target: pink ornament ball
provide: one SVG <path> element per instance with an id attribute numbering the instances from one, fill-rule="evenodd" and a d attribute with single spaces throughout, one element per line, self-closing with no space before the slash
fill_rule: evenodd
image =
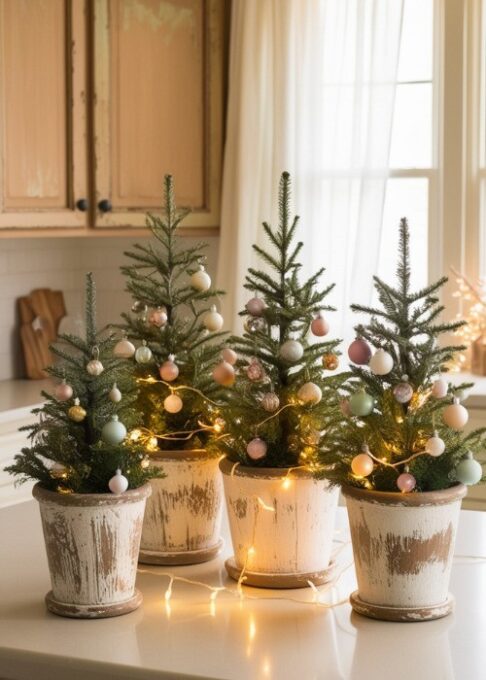
<path id="1" fill-rule="evenodd" d="M 265 457 L 267 450 L 267 445 L 265 441 L 257 437 L 250 441 L 247 446 L 247 453 L 249 457 L 253 460 L 259 460 Z"/>
<path id="2" fill-rule="evenodd" d="M 348 349 L 348 355 L 350 360 L 354 363 L 359 365 L 363 365 L 368 364 L 372 354 L 371 348 L 366 341 L 360 338 L 356 338 L 350 345 Z"/>
<path id="3" fill-rule="evenodd" d="M 432 385 L 432 389 L 431 390 L 432 394 L 435 398 L 440 399 L 446 397 L 448 393 L 448 383 L 442 376 L 436 379 Z"/>
<path id="4" fill-rule="evenodd" d="M 411 474 L 406 472 L 399 475 L 397 479 L 397 486 L 399 490 L 403 493 L 408 493 L 414 490 L 416 483 L 416 478 Z"/>
<path id="5" fill-rule="evenodd" d="M 58 400 L 62 401 L 66 401 L 70 399 L 73 394 L 73 388 L 64 381 L 57 386 L 55 394 Z"/>
<path id="6" fill-rule="evenodd" d="M 374 465 L 373 459 L 369 455 L 365 453 L 361 453 L 354 457 L 351 463 L 351 467 L 352 471 L 356 476 L 361 477 L 366 477 L 370 475 L 373 471 Z"/>
<path id="7" fill-rule="evenodd" d="M 459 403 L 458 399 L 455 397 L 453 403 L 447 406 L 444 410 L 442 416 L 445 424 L 455 430 L 460 430 L 467 424 L 469 416 L 467 409 Z"/>
<path id="8" fill-rule="evenodd" d="M 172 358 L 168 357 L 170 358 L 160 366 L 159 373 L 161 378 L 165 381 L 170 382 L 174 380 L 178 377 L 179 373 L 179 369 L 177 365 Z"/>
<path id="9" fill-rule="evenodd" d="M 311 323 L 311 331 L 315 336 L 320 337 L 327 335 L 330 329 L 329 323 L 327 321 L 322 315 L 318 315 Z"/>
<path id="10" fill-rule="evenodd" d="M 260 298 L 255 296 L 249 300 L 246 304 L 246 309 L 249 314 L 253 316 L 261 316 L 263 313 L 266 307 L 264 300 Z"/>
<path id="11" fill-rule="evenodd" d="M 223 360 L 231 365 L 235 365 L 237 360 L 237 353 L 233 350 L 230 348 L 224 348 L 222 351 L 221 355 Z"/>
<path id="12" fill-rule="evenodd" d="M 235 372 L 232 365 L 225 361 L 223 361 L 215 367 L 212 374 L 214 381 L 223 386 L 228 387 L 232 385 L 235 381 Z"/>

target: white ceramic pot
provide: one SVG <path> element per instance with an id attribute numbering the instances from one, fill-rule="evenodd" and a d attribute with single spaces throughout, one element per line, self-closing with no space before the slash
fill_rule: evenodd
<path id="1" fill-rule="evenodd" d="M 167 477 L 151 479 L 152 496 L 148 499 L 143 526 L 139 561 L 148 564 L 175 565 L 194 564 L 208 561 L 216 556 L 223 544 L 220 535 L 223 495 L 222 480 L 218 465 L 218 459 L 210 456 L 203 450 L 190 450 L 186 451 L 168 451 L 151 455 L 151 463 L 163 469 Z"/>
<path id="2" fill-rule="evenodd" d="M 467 491 L 464 485 L 458 484 L 450 488 L 439 491 L 420 493 L 383 492 L 347 487 L 342 490 L 346 500 L 352 539 L 358 589 L 351 597 L 352 607 L 359 613 L 373 618 L 398 621 L 421 621 L 439 618 L 450 613 L 453 607 L 453 598 L 448 592 L 456 532 L 461 502 Z"/>
<path id="3" fill-rule="evenodd" d="M 237 580 L 244 570 L 245 584 L 263 587 L 284 588 L 308 587 L 308 579 L 317 584 L 324 583 L 329 577 L 338 489 L 330 487 L 327 481 L 314 479 L 305 469 L 267 468 L 236 466 L 224 458 L 220 463 L 223 476 L 234 555 L 226 563 L 228 574 Z"/>
<path id="4" fill-rule="evenodd" d="M 142 595 L 135 587 L 138 554 L 146 499 L 152 493 L 149 483 L 120 495 L 106 494 L 64 494 L 46 490 L 36 483 L 32 493 L 39 503 L 50 573 L 52 589 L 46 596 L 46 603 L 49 610 L 58 615 L 77 618 L 100 618 L 116 616 L 133 611 L 141 604 Z"/>

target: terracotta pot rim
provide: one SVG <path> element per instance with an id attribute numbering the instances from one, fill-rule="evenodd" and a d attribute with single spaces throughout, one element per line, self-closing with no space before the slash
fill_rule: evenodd
<path id="1" fill-rule="evenodd" d="M 408 494 L 400 492 L 388 492 L 365 489 L 344 485 L 342 487 L 343 496 L 365 501 L 370 503 L 395 506 L 414 506 L 443 505 L 451 503 L 461 499 L 467 494 L 467 487 L 461 483 L 457 483 L 447 489 L 425 492 L 413 492 Z"/>
<path id="2" fill-rule="evenodd" d="M 62 493 L 46 489 L 38 481 L 32 489 L 33 497 L 40 502 L 48 502 L 64 506 L 79 506 L 90 507 L 116 505 L 132 503 L 138 502 L 147 498 L 153 492 L 149 482 L 147 482 L 143 485 L 134 489 L 130 489 L 119 495 L 112 494 L 112 492 L 91 494 L 69 493 Z"/>
<path id="3" fill-rule="evenodd" d="M 228 476 L 231 475 L 233 468 L 234 470 L 233 475 L 236 476 L 266 479 L 280 479 L 287 476 L 293 479 L 298 478 L 308 479 L 313 478 L 312 473 L 307 469 L 303 467 L 285 467 L 281 468 L 271 467 L 261 467 L 249 466 L 239 463 L 235 463 L 223 457 L 219 462 L 219 466 L 222 473 Z"/>
<path id="4" fill-rule="evenodd" d="M 207 460 L 215 458 L 215 456 L 211 455 L 204 449 L 188 449 L 186 450 L 182 449 L 180 450 L 160 450 L 148 453 L 149 459 L 157 462 L 189 460 Z"/>

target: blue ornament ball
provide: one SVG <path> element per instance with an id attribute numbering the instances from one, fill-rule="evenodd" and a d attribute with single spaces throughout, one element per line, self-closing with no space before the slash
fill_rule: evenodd
<path id="1" fill-rule="evenodd" d="M 127 430 L 123 423 L 120 422 L 117 415 L 115 415 L 103 426 L 101 434 L 102 439 L 106 444 L 113 445 L 119 444 L 123 441 L 127 434 Z"/>
<path id="2" fill-rule="evenodd" d="M 480 481 L 483 473 L 481 464 L 471 457 L 463 459 L 457 466 L 456 471 L 457 480 L 463 484 L 468 485 L 474 485 Z"/>

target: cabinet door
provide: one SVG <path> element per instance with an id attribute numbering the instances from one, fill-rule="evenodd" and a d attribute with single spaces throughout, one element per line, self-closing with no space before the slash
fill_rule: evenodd
<path id="1" fill-rule="evenodd" d="M 78 199 L 87 197 L 86 136 L 86 31 L 85 0 L 0 0 L 0 228 L 65 227 L 86 226 L 88 213 L 76 209 L 75 204 Z"/>
<path id="2" fill-rule="evenodd" d="M 178 204 L 192 207 L 194 213 L 184 222 L 188 226 L 217 226 L 219 221 L 219 201 L 221 170 L 222 124 L 223 0 L 95 0 L 95 38 L 94 42 L 95 84 L 95 172 L 96 202 L 105 201 L 97 211 L 96 227 L 144 226 L 146 211 L 156 212 L 161 205 L 163 175 L 168 173 L 174 174 Z"/>

